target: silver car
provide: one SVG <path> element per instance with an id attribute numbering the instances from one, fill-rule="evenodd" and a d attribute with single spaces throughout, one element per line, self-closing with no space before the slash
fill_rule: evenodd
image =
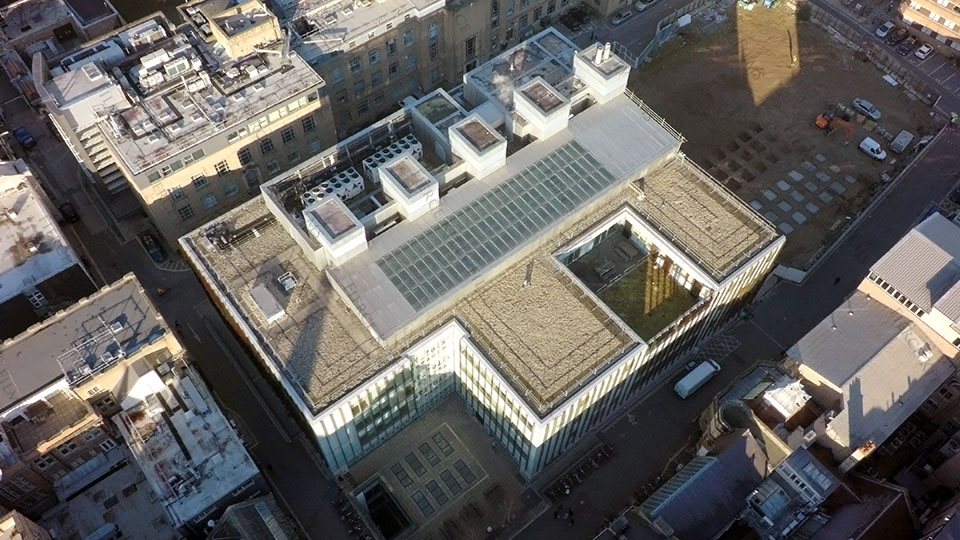
<path id="1" fill-rule="evenodd" d="M 854 109 L 862 113 L 873 121 L 879 121 L 881 117 L 881 113 L 873 104 L 866 100 L 861 98 L 856 98 L 851 102 Z"/>

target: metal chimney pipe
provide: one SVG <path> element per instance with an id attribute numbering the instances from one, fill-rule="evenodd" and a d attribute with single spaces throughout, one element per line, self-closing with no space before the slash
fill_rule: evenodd
<path id="1" fill-rule="evenodd" d="M 603 60 L 605 61 L 609 60 L 611 56 L 612 46 L 611 42 L 606 42 L 604 46 L 603 53 Z"/>
<path id="2" fill-rule="evenodd" d="M 594 60 L 594 64 L 597 65 L 601 64 L 602 60 L 603 52 L 603 47 L 599 44 L 601 43 L 597 43 L 596 46 L 596 52 Z"/>

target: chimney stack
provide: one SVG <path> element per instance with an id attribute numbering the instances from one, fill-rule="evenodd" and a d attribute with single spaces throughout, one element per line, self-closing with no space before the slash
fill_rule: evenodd
<path id="1" fill-rule="evenodd" d="M 599 44 L 601 43 L 597 43 L 596 46 L 596 52 L 594 62 L 595 65 L 600 65 L 603 59 L 603 47 Z"/>
<path id="2" fill-rule="evenodd" d="M 612 46 L 611 42 L 606 42 L 603 49 L 603 61 L 606 61 L 610 59 L 611 54 Z"/>

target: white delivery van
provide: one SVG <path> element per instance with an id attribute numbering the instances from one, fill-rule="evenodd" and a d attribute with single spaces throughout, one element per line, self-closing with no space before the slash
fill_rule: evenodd
<path id="1" fill-rule="evenodd" d="M 706 360 L 693 369 L 677 382 L 674 388 L 675 392 L 682 398 L 687 398 L 720 371 L 720 366 L 713 360 Z"/>
<path id="2" fill-rule="evenodd" d="M 859 146 L 860 149 L 868 155 L 877 160 L 883 161 L 887 156 L 886 152 L 881 148 L 880 144 L 868 136 L 862 140 Z"/>

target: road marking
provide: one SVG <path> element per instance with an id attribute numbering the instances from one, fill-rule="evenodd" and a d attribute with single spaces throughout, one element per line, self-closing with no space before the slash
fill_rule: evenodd
<path id="1" fill-rule="evenodd" d="M 940 84 L 944 84 L 951 79 L 957 74 L 955 73 L 954 73 L 944 79 L 940 80 Z"/>
<path id="2" fill-rule="evenodd" d="M 200 337 L 196 330 L 195 331 L 194 327 L 189 323 L 186 324 L 187 327 L 193 335 L 198 342 L 203 343 L 203 341 Z"/>
<path id="3" fill-rule="evenodd" d="M 934 69 L 932 71 L 928 72 L 928 75 L 932 76 L 934 73 L 940 69 L 945 65 L 946 65 L 946 62 L 944 62 L 942 63 Z"/>

